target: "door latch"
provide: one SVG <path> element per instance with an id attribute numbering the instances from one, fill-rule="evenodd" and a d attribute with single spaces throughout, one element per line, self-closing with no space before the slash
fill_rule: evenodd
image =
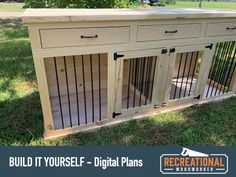
<path id="1" fill-rule="evenodd" d="M 169 51 L 167 49 L 162 49 L 161 54 L 165 54 Z"/>
<path id="2" fill-rule="evenodd" d="M 169 53 L 173 53 L 177 50 L 175 48 L 171 48 L 170 50 L 169 48 Z"/>

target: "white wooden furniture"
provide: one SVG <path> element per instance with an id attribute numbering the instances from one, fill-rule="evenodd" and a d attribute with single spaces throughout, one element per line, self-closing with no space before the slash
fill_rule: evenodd
<path id="1" fill-rule="evenodd" d="M 149 9 L 29 9 L 24 12 L 23 19 L 28 25 L 39 89 L 44 118 L 45 138 L 61 136 L 80 131 L 93 130 L 101 127 L 156 114 L 167 111 L 179 109 L 193 105 L 233 96 L 236 90 L 236 59 L 235 55 L 236 47 L 236 11 L 227 11 L 183 9 L 178 10 L 174 9 L 169 10 Z"/>

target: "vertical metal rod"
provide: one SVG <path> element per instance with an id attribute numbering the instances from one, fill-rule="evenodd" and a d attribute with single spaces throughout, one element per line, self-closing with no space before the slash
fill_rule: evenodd
<path id="1" fill-rule="evenodd" d="M 218 84 L 220 83 L 220 87 L 218 95 L 220 95 L 220 93 L 222 89 L 223 83 L 224 85 L 224 80 L 227 78 L 225 77 L 227 73 L 225 73 L 225 69 L 227 72 L 228 70 L 227 71 L 229 63 L 230 62 L 230 58 L 231 58 L 234 47 L 234 42 L 231 42 L 231 46 L 229 51 L 227 53 L 224 58 L 225 60 L 221 70 L 219 80 L 217 84 L 216 88 L 218 88 Z M 215 94 L 216 96 L 216 93 Z"/>
<path id="2" fill-rule="evenodd" d="M 179 95 L 179 99 L 181 96 L 182 89 L 184 77 L 186 66 L 188 55 L 188 51 L 186 54 L 184 66 L 183 71 L 181 83 Z"/>
<path id="3" fill-rule="evenodd" d="M 131 64 L 132 59 L 127 60 L 129 61 L 129 74 L 128 78 L 129 76 L 128 81 L 128 88 L 127 101 L 127 110 L 129 107 L 129 103 L 130 91 L 130 87 L 131 73 L 131 66 L 132 62 Z"/>
<path id="4" fill-rule="evenodd" d="M 227 44 L 229 43 L 225 42 L 224 43 L 224 47 L 223 47 L 218 59 L 218 66 L 216 70 L 215 69 L 214 80 L 213 78 L 214 82 L 214 83 L 213 83 L 211 92 L 210 97 L 212 97 L 214 86 L 215 88 L 215 83 L 217 82 L 218 78 L 217 80 L 219 72 L 221 68 L 221 58 L 225 53 L 227 48 Z"/>
<path id="5" fill-rule="evenodd" d="M 136 86 L 137 82 L 136 84 L 137 80 L 137 74 L 138 64 L 138 60 L 136 57 L 135 62 L 135 74 L 134 87 L 134 92 L 133 105 L 133 109 L 135 106 L 135 102 L 136 94 L 136 90 L 137 84 Z"/>
<path id="6" fill-rule="evenodd" d="M 73 56 L 73 60 L 74 70 L 75 81 L 76 95 L 76 99 L 77 109 L 78 121 L 78 125 L 80 125 L 80 113 L 79 104 L 78 89 L 77 82 L 78 84 L 77 79 L 77 74 L 75 60 L 75 56 Z"/>
<path id="7" fill-rule="evenodd" d="M 236 49 L 234 48 L 233 47 L 234 52 L 233 50 L 231 54 L 229 57 L 231 60 L 228 71 L 224 84 L 224 87 L 223 94 L 228 92 L 225 92 L 225 89 L 226 87 L 229 88 L 228 81 L 229 80 L 233 79 L 232 78 L 231 76 L 230 78 L 230 74 L 234 63 L 234 58 L 236 54 Z M 235 47 L 235 43 L 234 41 L 234 45 Z M 233 58 L 232 56 L 233 53 Z"/>
<path id="8" fill-rule="evenodd" d="M 148 82 L 149 77 L 150 63 L 151 60 L 149 56 L 147 62 L 146 75 L 145 90 L 145 106 L 147 104 L 148 92 L 148 84 L 149 80 Z"/>
<path id="9" fill-rule="evenodd" d="M 54 57 L 54 63 L 55 69 L 56 79 L 57 83 L 56 81 L 57 85 L 57 89 L 59 102 L 60 112 L 61 118 L 62 126 L 63 130 L 65 128 L 64 125 L 64 119 L 62 110 L 61 97 L 59 84 L 58 75 L 57 66 L 56 57 Z"/>
<path id="10" fill-rule="evenodd" d="M 64 55 L 64 61 L 65 73 L 66 81 L 67 91 L 68 105 L 69 111 L 70 125 L 72 128 L 72 124 L 71 111 L 70 97 L 69 86 L 68 81 L 67 66 L 66 62 L 66 58 Z"/>
<path id="11" fill-rule="evenodd" d="M 173 100 L 174 99 L 176 98 L 176 92 L 177 90 L 179 77 L 181 65 L 182 63 L 182 57 L 183 53 L 181 53 L 179 65 L 178 70 L 176 82 L 174 94 Z"/>
<path id="12" fill-rule="evenodd" d="M 147 94 L 145 101 L 145 106 L 147 103 L 147 98 L 151 99 L 150 98 L 149 95 L 150 97 L 150 89 L 151 75 L 152 66 L 154 65 L 152 65 L 153 61 L 153 57 L 148 57 L 150 58 L 149 67 L 148 74 L 147 91 L 146 96 Z"/>
<path id="13" fill-rule="evenodd" d="M 218 59 L 218 55 L 219 55 L 222 49 L 222 43 L 217 43 L 216 48 L 216 52 L 214 53 L 212 65 L 209 73 L 208 79 L 210 79 L 210 81 L 208 85 L 207 93 L 206 94 L 206 98 L 208 98 L 208 96 L 211 86 L 211 84 L 213 80 L 214 69 L 217 67 L 218 67 L 219 60 L 216 59 Z"/>
<path id="14" fill-rule="evenodd" d="M 101 63 L 100 58 L 101 60 L 100 52 L 98 55 L 98 65 L 99 79 L 99 119 L 101 122 Z"/>
<path id="15" fill-rule="evenodd" d="M 135 71 L 135 59 L 131 59 L 132 61 L 132 74 L 131 81 L 131 85 L 134 87 Z M 133 104 L 131 99 L 131 106 L 129 107 L 132 107 L 132 103 Z"/>
<path id="16" fill-rule="evenodd" d="M 84 102 L 85 116 L 85 122 L 87 125 L 87 109 L 86 105 L 87 107 L 86 102 L 86 92 L 85 79 L 84 64 L 84 58 L 83 57 L 85 56 L 81 55 L 82 59 L 81 62 L 82 60 L 82 70 L 83 82 L 83 86 L 84 98 Z"/>
<path id="17" fill-rule="evenodd" d="M 143 92 L 144 76 L 145 68 L 146 61 L 146 57 L 145 57 L 141 60 L 143 60 L 142 68 L 143 66 L 142 70 L 141 74 L 142 72 L 141 84 L 140 97 L 139 102 L 139 106 L 141 106 L 141 99 Z"/>
<path id="18" fill-rule="evenodd" d="M 236 69 L 236 61 L 235 63 L 232 71 L 234 74 L 234 72 Z M 227 88 L 226 93 L 230 92 L 229 91 L 230 84 Z M 232 80 L 232 78 L 233 74 L 230 79 L 231 82 Z M 234 56 L 235 58 L 235 55 Z"/>
<path id="19" fill-rule="evenodd" d="M 196 59 L 194 63 L 194 68 L 192 74 L 191 82 L 190 83 L 190 87 L 189 91 L 188 96 L 190 96 L 193 82 L 195 71 L 198 59 L 199 53 L 199 51 L 197 51 Z"/>
<path id="20" fill-rule="evenodd" d="M 94 94 L 93 79 L 93 65 L 92 58 L 92 54 L 90 54 L 90 69 L 91 83 L 91 90 L 92 104 L 92 122 L 94 122 Z"/>
<path id="21" fill-rule="evenodd" d="M 218 74 L 219 74 L 217 78 L 217 83 L 214 95 L 215 97 L 217 94 L 218 90 L 220 91 L 220 89 L 218 89 L 219 83 L 220 84 L 223 72 L 223 70 L 225 66 L 227 55 L 230 49 L 231 43 L 229 42 L 227 42 L 228 44 L 227 50 L 225 52 L 223 57 L 222 55 L 223 62 L 222 60 L 222 65 L 221 66 Z M 219 91 L 218 96 L 220 93 Z"/>
<path id="22" fill-rule="evenodd" d="M 150 101 L 152 101 L 153 88 L 155 75 L 156 69 L 156 63 L 157 57 L 155 57 L 154 60 L 153 70 L 152 77 L 151 86 L 151 90 Z"/>
<path id="23" fill-rule="evenodd" d="M 186 93 L 188 85 L 189 76 L 191 69 L 192 65 L 192 61 L 193 55 L 194 52 L 191 52 L 191 56 L 188 70 L 187 79 L 186 83 L 185 87 L 186 85 L 184 92 L 184 98 L 186 95 Z"/>

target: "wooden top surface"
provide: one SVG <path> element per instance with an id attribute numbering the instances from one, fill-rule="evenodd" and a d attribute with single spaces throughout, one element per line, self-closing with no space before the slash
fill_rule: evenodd
<path id="1" fill-rule="evenodd" d="M 225 18 L 236 17 L 236 10 L 217 10 L 195 9 L 166 9 L 150 8 L 146 9 L 141 9 L 27 9 L 24 13 L 22 17 L 24 22 L 29 23 L 53 22 L 61 22 L 96 21 L 103 21 L 126 20 L 131 20 L 164 19 L 186 19 L 209 18 Z"/>

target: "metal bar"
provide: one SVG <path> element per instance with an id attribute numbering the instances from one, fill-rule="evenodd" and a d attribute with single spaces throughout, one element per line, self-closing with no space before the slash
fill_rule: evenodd
<path id="1" fill-rule="evenodd" d="M 191 82 L 190 83 L 190 87 L 189 91 L 188 96 L 190 96 L 192 87 L 193 80 L 195 72 L 196 67 L 199 54 L 199 51 L 197 51 L 196 59 L 194 64 L 194 68 L 192 74 Z"/>
<path id="2" fill-rule="evenodd" d="M 218 86 L 219 86 L 220 83 L 219 83 L 221 80 L 223 72 L 223 70 L 225 66 L 227 55 L 230 50 L 231 46 L 231 43 L 230 42 L 226 42 L 228 43 L 227 51 L 225 52 L 223 57 L 221 58 L 225 61 L 223 61 L 220 69 L 219 74 L 217 78 L 217 83 L 214 96 L 216 96 L 218 91 Z M 219 91 L 218 95 L 220 95 L 220 93 Z M 220 92 L 220 88 L 219 90 Z"/>
<path id="3" fill-rule="evenodd" d="M 128 60 L 129 62 L 129 74 L 128 78 L 129 76 L 128 81 L 128 88 L 127 101 L 127 110 L 129 107 L 129 103 L 130 91 L 130 87 L 131 73 L 131 67 L 132 63 L 130 63 L 134 60 L 130 59 Z"/>
<path id="4" fill-rule="evenodd" d="M 149 79 L 148 81 L 149 77 L 150 66 L 151 64 L 150 65 L 151 60 L 149 56 L 148 58 L 147 65 L 146 73 L 146 77 L 145 90 L 145 106 L 147 104 L 148 92 L 148 85 Z"/>
<path id="5" fill-rule="evenodd" d="M 135 62 L 135 74 L 134 87 L 134 92 L 133 105 L 133 109 L 135 106 L 135 101 L 136 93 L 136 89 L 137 75 L 137 71 L 138 63 L 137 65 L 138 61 L 136 57 Z"/>
<path id="6" fill-rule="evenodd" d="M 232 81 L 233 74 L 236 69 L 236 62 L 235 62 L 232 72 L 233 72 L 231 76 L 230 81 Z M 235 55 L 236 57 L 235 53 L 236 55 L 236 51 L 235 51 L 233 60 L 235 60 Z M 230 85 L 229 85 L 226 92 L 228 92 L 230 87 Z"/>
<path id="7" fill-rule="evenodd" d="M 145 98 L 149 98 L 150 101 L 150 86 L 151 78 L 151 74 L 153 63 L 153 57 L 150 57 L 150 61 L 148 73 L 148 77 L 147 92 L 147 97 Z M 147 99 L 145 100 L 146 102 L 147 104 Z"/>
<path id="8" fill-rule="evenodd" d="M 74 70 L 75 81 L 76 95 L 76 99 L 77 109 L 78 121 L 78 125 L 80 125 L 80 113 L 79 104 L 78 89 L 77 82 L 78 84 L 77 79 L 76 65 L 75 62 L 75 56 L 73 56 L 73 60 Z"/>
<path id="9" fill-rule="evenodd" d="M 218 83 L 220 83 L 220 87 L 218 95 L 220 95 L 223 87 L 224 89 L 226 86 L 224 85 L 226 77 L 228 70 L 229 65 L 233 50 L 234 46 L 234 42 L 232 40 L 231 45 L 231 46 L 229 50 L 225 56 L 225 59 L 224 64 L 222 68 L 221 75 L 220 73 L 220 78 Z M 223 92 L 222 93 L 223 95 Z"/>
<path id="10" fill-rule="evenodd" d="M 180 71 L 182 60 L 182 55 L 183 55 L 181 52 L 180 56 L 181 54 L 180 59 L 180 63 L 179 64 L 177 76 L 175 88 L 173 100 L 174 99 L 176 98 L 176 94 L 177 88 L 179 77 Z"/>
<path id="11" fill-rule="evenodd" d="M 142 67 L 143 66 L 142 70 L 141 74 L 142 72 L 141 84 L 140 97 L 139 102 L 139 106 L 141 106 L 141 97 L 143 93 L 143 89 L 144 77 L 145 68 L 146 62 L 146 57 L 145 57 L 142 59 L 143 61 Z"/>
<path id="12" fill-rule="evenodd" d="M 56 57 L 54 57 L 54 63 L 55 69 L 56 79 L 57 83 L 56 81 L 57 85 L 57 89 L 59 102 L 60 112 L 61 118 L 62 126 L 63 130 L 65 128 L 64 123 L 64 119 L 62 110 L 61 97 L 59 84 L 58 75 L 57 66 Z"/>
<path id="13" fill-rule="evenodd" d="M 220 52 L 220 49 L 222 49 L 221 46 L 222 48 L 222 43 L 217 43 L 216 48 L 216 50 L 214 54 L 213 59 L 212 66 L 211 66 L 209 74 L 208 79 L 210 79 L 210 81 L 208 85 L 207 93 L 206 94 L 206 98 L 208 98 L 209 91 L 211 87 L 212 79 L 213 73 L 214 75 L 214 70 L 215 66 L 216 66 L 218 65 L 217 58 Z"/>
<path id="14" fill-rule="evenodd" d="M 87 109 L 86 105 L 87 107 L 86 102 L 86 92 L 85 79 L 84 64 L 84 58 L 83 57 L 85 56 L 81 55 L 82 59 L 81 58 L 82 64 L 82 69 L 83 83 L 83 88 L 84 98 L 84 102 L 85 116 L 85 122 L 87 125 Z"/>
<path id="15" fill-rule="evenodd" d="M 153 88 L 155 75 L 156 69 L 156 63 L 157 57 L 154 58 L 153 72 L 152 75 L 153 73 L 152 78 L 152 80 L 151 85 L 152 83 L 151 90 L 150 101 L 152 101 Z"/>
<path id="16" fill-rule="evenodd" d="M 231 56 L 230 54 L 229 59 L 231 59 L 231 61 L 228 69 L 227 72 L 226 81 L 225 79 L 224 85 L 223 94 L 228 92 L 225 92 L 225 89 L 227 86 L 228 85 L 228 86 L 227 90 L 229 87 L 230 86 L 226 83 L 228 83 L 229 77 L 231 81 L 232 77 L 231 79 L 230 75 L 234 62 L 234 58 L 236 54 L 236 49 L 233 48 L 232 52 L 231 50 Z M 235 41 L 234 44 L 232 45 L 235 45 Z M 232 56 L 233 53 L 233 58 Z"/>
<path id="17" fill-rule="evenodd" d="M 93 65 L 92 58 L 92 54 L 90 54 L 90 69 L 91 83 L 91 89 L 92 103 L 92 122 L 94 122 L 94 94 L 93 79 Z"/>
<path id="18" fill-rule="evenodd" d="M 186 95 L 186 93 L 188 85 L 189 76 L 191 69 L 192 63 L 193 53 L 195 52 L 191 52 L 191 56 L 189 66 L 187 77 L 186 86 L 184 92 L 184 98 Z"/>
<path id="19" fill-rule="evenodd" d="M 70 97 L 69 86 L 68 81 L 67 66 L 66 62 L 66 58 L 64 55 L 64 61 L 65 73 L 66 81 L 67 91 L 68 105 L 69 111 L 70 125 L 72 128 L 72 124 L 71 111 Z"/>
<path id="20" fill-rule="evenodd" d="M 139 74 L 138 85 L 138 89 L 140 92 L 141 88 L 141 86 L 142 82 L 141 84 L 142 76 L 142 71 L 141 73 L 143 62 L 143 58 L 139 58 Z"/>
<path id="21" fill-rule="evenodd" d="M 101 122 L 101 63 L 100 58 L 101 60 L 100 52 L 98 55 L 98 65 L 99 79 L 99 119 Z"/>
<path id="22" fill-rule="evenodd" d="M 186 66 L 188 55 L 188 51 L 186 54 L 185 61 L 184 65 L 182 78 L 181 83 L 179 94 L 179 99 L 181 96 L 182 89 L 184 77 Z"/>
<path id="23" fill-rule="evenodd" d="M 224 55 L 227 48 L 227 42 L 224 42 L 223 45 L 224 45 L 218 59 L 218 66 L 214 75 L 214 80 L 213 78 L 214 82 L 212 86 L 212 90 L 210 96 L 211 97 L 212 97 L 214 86 L 215 88 L 215 84 L 217 81 L 218 75 L 217 75 L 219 72 L 221 68 L 221 59 L 222 55 Z"/>

